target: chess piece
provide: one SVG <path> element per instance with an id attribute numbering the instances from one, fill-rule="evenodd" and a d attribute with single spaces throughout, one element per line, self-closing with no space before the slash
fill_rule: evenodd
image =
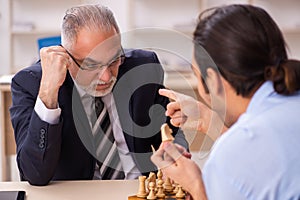
<path id="1" fill-rule="evenodd" d="M 148 194 L 147 199 L 151 200 L 155 200 L 156 199 L 156 195 L 154 190 L 155 190 L 154 184 L 155 186 L 154 182 L 150 182 L 149 185 L 149 196 Z"/>
<path id="2" fill-rule="evenodd" d="M 165 182 L 164 185 L 164 190 L 169 193 L 172 193 L 173 189 L 173 187 L 171 183 L 171 181 L 169 177 L 167 177 Z"/>
<path id="3" fill-rule="evenodd" d="M 150 172 L 147 181 L 148 179 L 148 183 L 153 182 L 154 184 L 154 188 L 156 188 L 156 174 L 154 172 Z M 149 187 L 149 183 L 148 186 L 148 190 L 150 190 Z"/>
<path id="4" fill-rule="evenodd" d="M 156 151 L 153 145 L 151 145 L 151 148 L 153 153 L 153 155 Z"/>
<path id="5" fill-rule="evenodd" d="M 137 195 L 137 197 L 143 198 L 147 197 L 146 186 L 145 187 L 146 176 L 139 176 L 139 189 Z"/>
<path id="6" fill-rule="evenodd" d="M 158 168 L 157 177 L 158 181 L 161 180 L 162 180 L 163 175 L 161 170 L 159 169 Z"/>
<path id="7" fill-rule="evenodd" d="M 148 178 L 148 182 L 155 182 L 156 178 L 156 174 L 154 172 L 150 172 Z"/>
<path id="8" fill-rule="evenodd" d="M 174 183 L 174 188 L 173 192 L 175 195 L 178 191 L 178 185 L 180 184 Z"/>
<path id="9" fill-rule="evenodd" d="M 180 199 L 184 199 L 185 197 L 185 193 L 184 193 L 181 185 L 176 186 L 178 187 L 178 192 L 176 194 L 176 198 Z"/>
<path id="10" fill-rule="evenodd" d="M 164 123 L 161 127 L 161 132 L 162 142 L 171 141 L 175 140 L 174 139 L 174 137 L 172 135 L 172 131 L 169 127 L 167 123 Z"/>
<path id="11" fill-rule="evenodd" d="M 157 198 L 162 199 L 166 198 L 165 197 L 163 185 L 163 180 L 158 180 L 157 185 L 157 195 L 156 193 Z"/>

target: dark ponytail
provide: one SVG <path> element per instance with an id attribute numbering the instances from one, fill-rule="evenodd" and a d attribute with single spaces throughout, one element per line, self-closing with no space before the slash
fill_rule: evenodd
<path id="1" fill-rule="evenodd" d="M 276 92 L 280 94 L 288 95 L 292 94 L 297 91 L 300 90 L 300 61 L 294 60 L 288 60 L 286 61 L 281 63 L 277 66 L 275 66 L 267 67 L 265 71 L 265 79 L 273 82 L 273 85 Z"/>

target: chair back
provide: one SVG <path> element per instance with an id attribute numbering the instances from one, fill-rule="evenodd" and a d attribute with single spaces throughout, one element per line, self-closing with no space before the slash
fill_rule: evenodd
<path id="1" fill-rule="evenodd" d="M 38 46 L 38 48 L 39 50 L 44 47 L 56 45 L 60 45 L 61 43 L 61 36 L 52 36 L 50 37 L 46 37 L 40 38 L 37 40 Z"/>

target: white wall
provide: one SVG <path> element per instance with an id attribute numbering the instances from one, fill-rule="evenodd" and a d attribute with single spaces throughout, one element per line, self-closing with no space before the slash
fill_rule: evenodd
<path id="1" fill-rule="evenodd" d="M 13 17 L 12 22 L 27 22 L 33 21 L 38 30 L 47 30 L 59 32 L 62 17 L 66 9 L 72 5 L 86 3 L 100 3 L 108 6 L 114 13 L 122 32 L 131 31 L 136 28 L 147 27 L 158 27 L 178 30 L 180 29 L 191 37 L 191 33 L 195 25 L 196 19 L 201 9 L 201 4 L 208 7 L 222 5 L 225 3 L 247 3 L 248 0 L 227 0 L 229 1 L 219 0 L 157 0 L 66 0 L 62 1 L 52 0 L 53 1 L 42 0 L 38 1 L 34 0 L 0 0 L 0 41 L 2 48 L 0 48 L 0 74 L 13 73 L 19 69 L 28 66 L 38 58 L 38 51 L 36 43 L 36 34 L 9 34 L 9 12 L 8 1 L 12 4 Z M 286 30 L 286 27 L 292 26 L 297 28 L 285 34 L 290 51 L 290 55 L 294 58 L 300 58 L 300 11 L 300 2 L 296 0 L 289 0 L 282 2 L 279 0 L 270 1 L 256 0 L 251 0 L 256 4 L 264 7 L 279 24 L 282 29 Z M 155 37 L 152 33 L 148 34 L 140 35 L 134 37 L 136 44 L 142 44 L 145 38 Z M 13 51 L 10 50 L 10 37 L 12 35 Z M 183 63 L 170 58 L 169 60 L 174 61 L 180 65 Z M 167 38 L 170 44 L 174 46 L 176 42 L 171 41 Z M 13 54 L 12 61 L 8 55 Z M 177 45 L 179 49 L 182 45 L 179 43 Z M 14 68 L 9 67 L 13 64 Z M 166 57 L 164 54 L 160 57 Z M 191 52 L 190 48 L 187 52 Z"/>
<path id="2" fill-rule="evenodd" d="M 1 46 L 0 51 L 0 74 L 6 74 L 10 72 L 10 67 L 9 69 L 10 63 L 8 56 L 10 50 L 6 47 L 9 47 L 9 37 L 8 27 L 9 29 L 8 15 L 9 11 L 8 6 L 8 2 L 6 1 L 0 0 L 0 42 Z"/>

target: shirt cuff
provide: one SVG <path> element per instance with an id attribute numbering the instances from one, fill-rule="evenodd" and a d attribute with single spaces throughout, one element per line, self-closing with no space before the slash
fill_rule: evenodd
<path id="1" fill-rule="evenodd" d="M 61 114 L 61 109 L 59 107 L 55 109 L 48 109 L 39 97 L 37 97 L 36 103 L 34 109 L 37 114 L 40 118 L 42 120 L 50 124 L 55 124 L 59 123 L 59 119 Z"/>

